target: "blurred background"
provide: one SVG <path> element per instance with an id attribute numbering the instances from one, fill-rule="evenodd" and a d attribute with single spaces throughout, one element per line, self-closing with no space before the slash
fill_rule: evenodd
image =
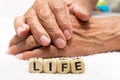
<path id="1" fill-rule="evenodd" d="M 31 6 L 35 0 L 0 0 L 0 16 L 4 16 L 8 17 L 6 16 L 10 17 L 14 17 L 19 15 L 23 15 L 25 12 L 25 10 L 26 12 L 28 8 L 31 7 Z M 106 13 L 107 11 L 105 10 L 109 9 L 109 11 L 118 12 L 120 12 L 120 0 L 98 0 L 100 1 L 99 5 L 101 9 L 102 7 L 103 11 L 104 9 Z"/>
<path id="2" fill-rule="evenodd" d="M 108 5 L 110 6 L 110 10 L 114 12 L 119 12 L 120 14 L 120 0 L 105 0 Z"/>

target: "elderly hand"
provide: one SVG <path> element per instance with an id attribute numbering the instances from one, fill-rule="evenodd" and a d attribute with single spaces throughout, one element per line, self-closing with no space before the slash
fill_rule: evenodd
<path id="1" fill-rule="evenodd" d="M 30 31 L 31 32 L 33 36 L 38 43 L 43 46 L 48 46 L 51 42 L 52 41 L 55 45 L 56 47 L 60 48 L 64 48 L 66 45 L 67 40 L 70 40 L 72 36 L 72 26 L 70 20 L 70 14 L 74 14 L 76 16 L 81 20 L 84 21 L 88 21 L 89 19 L 91 10 L 92 10 L 94 6 L 95 8 L 95 4 L 96 3 L 92 4 L 91 0 L 36 0 L 32 7 L 27 11 L 25 15 L 21 17 L 17 17 L 15 20 L 15 28 L 17 35 L 22 37 L 28 35 Z M 96 1 L 98 0 L 94 0 Z"/>
<path id="2" fill-rule="evenodd" d="M 34 38 L 32 35 L 30 35 L 27 37 L 22 38 L 16 35 L 12 40 L 11 39 L 10 46 L 8 51 L 10 54 L 17 55 L 15 56 L 21 59 L 28 59 L 32 57 L 40 57 L 44 58 L 55 57 L 64 57 L 79 56 L 90 55 L 92 54 L 104 52 L 111 51 L 119 50 L 120 48 L 120 42 L 119 44 L 120 38 L 120 26 L 119 19 L 120 21 L 120 16 L 113 17 L 99 18 L 90 18 L 90 21 L 86 23 L 81 22 L 77 19 L 71 15 L 71 20 L 73 28 L 73 37 L 70 41 L 69 39 L 67 46 L 63 49 L 60 49 L 56 47 L 51 43 L 49 46 L 45 47 L 41 46 Z"/>

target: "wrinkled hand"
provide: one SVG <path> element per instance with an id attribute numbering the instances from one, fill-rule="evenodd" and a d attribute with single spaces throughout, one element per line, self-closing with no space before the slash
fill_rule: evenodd
<path id="1" fill-rule="evenodd" d="M 44 46 L 48 46 L 51 42 L 52 41 L 56 46 L 56 47 L 60 48 L 64 48 L 66 45 L 67 40 L 70 40 L 72 36 L 72 27 L 69 16 L 71 16 L 68 14 L 73 14 L 79 18 L 80 20 L 84 21 L 88 21 L 89 19 L 90 13 L 93 7 L 92 3 L 91 5 L 91 0 L 36 0 L 32 7 L 27 11 L 25 15 L 21 17 L 17 17 L 15 20 L 15 29 L 18 36 L 23 36 L 28 35 L 29 31 L 31 31 L 33 35 L 33 36 L 37 41 L 40 45 Z"/>
<path id="2" fill-rule="evenodd" d="M 22 38 L 16 35 L 11 41 L 10 44 L 9 50 L 8 50 L 10 54 L 16 55 L 18 57 L 22 59 L 28 59 L 32 57 L 40 57 L 44 58 L 55 57 L 63 57 L 80 56 L 89 55 L 102 52 L 112 51 L 119 50 L 120 48 L 120 42 L 119 44 L 120 38 L 120 26 L 119 19 L 120 21 L 120 16 L 113 17 L 101 18 L 91 18 L 89 22 L 87 23 L 80 22 L 79 20 L 72 16 L 71 17 L 73 28 L 73 37 L 70 41 L 69 39 L 67 46 L 63 49 L 56 48 L 52 43 L 47 47 L 43 47 L 38 43 L 37 42 L 32 35 L 30 35 L 27 37 Z"/>

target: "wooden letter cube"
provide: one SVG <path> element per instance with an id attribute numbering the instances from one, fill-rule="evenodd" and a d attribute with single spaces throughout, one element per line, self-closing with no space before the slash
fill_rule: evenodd
<path id="1" fill-rule="evenodd" d="M 70 71 L 70 60 L 62 58 L 61 57 L 58 61 L 57 59 L 57 72 L 59 73 L 66 74 L 64 73 L 69 73 Z"/>
<path id="2" fill-rule="evenodd" d="M 75 58 L 71 59 L 71 72 L 74 73 L 83 73 L 85 68 L 83 60 L 80 58 Z"/>
<path id="3" fill-rule="evenodd" d="M 44 68 L 44 72 L 47 73 L 56 73 L 56 59 L 44 59 L 44 65 L 43 63 Z"/>
<path id="4" fill-rule="evenodd" d="M 43 63 L 43 60 L 40 58 L 31 58 L 29 61 L 29 72 L 32 73 L 39 73 L 43 71 L 43 65 L 42 67 Z"/>

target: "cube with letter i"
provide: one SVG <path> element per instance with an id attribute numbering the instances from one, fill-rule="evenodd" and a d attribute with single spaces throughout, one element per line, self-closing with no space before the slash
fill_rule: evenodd
<path id="1" fill-rule="evenodd" d="M 56 73 L 56 68 L 57 70 L 56 65 L 56 59 L 52 59 L 54 58 L 50 59 L 44 59 L 43 64 L 44 68 L 44 72 L 47 73 Z"/>

